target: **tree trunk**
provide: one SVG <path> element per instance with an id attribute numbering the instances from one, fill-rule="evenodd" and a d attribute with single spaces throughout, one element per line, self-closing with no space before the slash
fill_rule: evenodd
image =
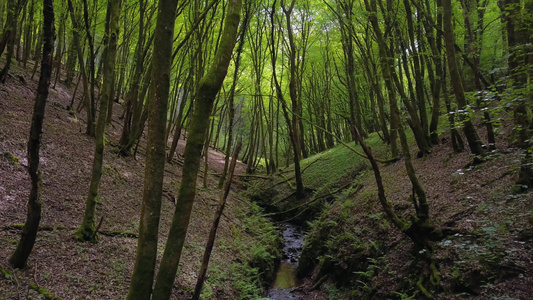
<path id="1" fill-rule="evenodd" d="M 86 68 L 84 55 L 83 53 L 83 49 L 81 45 L 80 36 L 79 31 L 80 33 L 81 27 L 77 20 L 72 0 L 68 0 L 68 7 L 70 14 L 73 28 L 72 33 L 73 34 L 74 46 L 76 49 L 78 55 L 78 59 L 83 80 L 84 94 L 85 103 L 87 111 L 87 126 L 86 133 L 90 135 L 89 133 L 92 127 L 93 126 L 89 125 L 94 123 L 94 116 L 91 111 L 90 100 L 89 84 L 89 80 Z"/>
<path id="2" fill-rule="evenodd" d="M 89 93 L 90 97 L 88 100 L 89 105 L 87 107 L 88 113 L 92 116 L 90 117 L 91 123 L 88 118 L 86 134 L 92 137 L 96 136 L 95 135 L 96 122 L 95 87 L 96 82 L 95 73 L 95 57 L 94 42 L 93 38 L 91 34 L 91 30 L 88 9 L 88 5 L 87 0 L 83 0 L 83 6 L 86 37 L 89 47 L 89 58 L 88 56 L 89 64 L 89 73 L 90 81 L 88 82 L 89 86 Z"/>
<path id="3" fill-rule="evenodd" d="M 475 86 L 478 92 L 476 104 L 477 108 L 481 108 L 481 105 L 485 94 L 483 90 L 479 74 L 480 74 L 478 64 L 479 66 L 479 56 L 477 42 L 471 24 L 467 7 L 465 0 L 460 0 L 463 8 L 464 20 L 465 26 L 467 30 L 467 34 L 469 42 L 470 49 L 466 50 L 473 53 L 472 62 L 473 62 L 474 80 Z M 495 136 L 492 125 L 489 112 L 484 107 L 483 109 L 484 123 L 487 130 L 488 146 L 488 150 L 496 150 L 495 141 Z"/>
<path id="4" fill-rule="evenodd" d="M 274 72 L 274 80 L 276 84 L 276 88 L 279 101 L 281 102 L 284 114 L 289 130 L 289 135 L 293 150 L 293 160 L 295 173 L 296 189 L 296 198 L 301 199 L 305 196 L 303 182 L 301 174 L 300 161 L 300 155 L 301 153 L 298 130 L 298 119 L 297 114 L 299 110 L 297 93 L 296 78 L 296 46 L 294 42 L 294 38 L 291 23 L 291 14 L 295 4 L 295 0 L 293 0 L 287 9 L 282 1 L 282 9 L 285 16 L 287 28 L 290 53 L 289 54 L 290 73 L 289 84 L 289 91 L 291 102 L 291 107 L 292 121 L 289 116 L 284 97 L 280 86 Z M 274 10 L 276 5 L 276 1 L 274 1 L 272 14 L 271 16 L 272 24 L 274 24 L 273 19 Z M 274 70 L 275 68 L 275 54 L 272 53 L 273 57 L 272 62 Z M 273 32 L 271 39 L 274 40 Z M 274 47 L 273 40 L 272 42 L 272 47 Z"/>
<path id="5" fill-rule="evenodd" d="M 189 129 L 189 134 L 185 150 L 185 160 L 183 166 L 183 175 L 178 194 L 178 200 L 172 221 L 171 227 L 155 285 L 153 299 L 158 300 L 169 299 L 178 267 L 188 227 L 196 191 L 196 185 L 201 153 L 214 100 L 221 87 L 226 75 L 236 41 L 240 18 L 242 0 L 231 0 L 228 4 L 224 28 L 220 38 L 220 44 L 213 60 L 213 64 L 199 83 L 194 111 Z"/>
<path id="6" fill-rule="evenodd" d="M 35 242 L 41 216 L 41 192 L 42 182 L 41 173 L 39 165 L 39 156 L 42 128 L 52 69 L 54 37 L 54 9 L 52 0 L 44 0 L 43 3 L 43 53 L 41 65 L 41 73 L 38 85 L 37 96 L 35 101 L 29 140 L 27 147 L 28 155 L 28 170 L 31 182 L 31 187 L 30 194 L 27 206 L 28 208 L 27 217 L 20 240 L 15 251 L 9 259 L 9 263 L 15 268 L 24 268 Z"/>
<path id="7" fill-rule="evenodd" d="M 35 9 L 34 0 L 31 0 L 30 5 L 29 11 L 28 12 L 29 18 L 29 22 L 26 22 L 24 38 L 24 50 L 22 59 L 23 65 L 26 69 L 28 59 L 29 59 L 32 48 L 32 35 L 33 35 L 34 12 Z"/>
<path id="8" fill-rule="evenodd" d="M 234 153 L 231 160 L 231 164 L 229 167 L 228 174 L 227 178 L 224 183 L 224 191 L 218 205 L 205 249 L 201 267 L 192 300 L 199 300 L 206 274 L 212 250 L 214 245 L 216 234 L 220 220 L 224 210 L 227 198 L 229 194 L 231 184 L 235 167 L 237 162 L 238 154 L 241 148 L 242 144 L 240 141 L 236 146 Z"/>
<path id="9" fill-rule="evenodd" d="M 510 77 L 512 78 L 511 84 L 514 88 L 523 89 L 530 79 L 527 74 L 531 72 L 527 70 L 530 63 L 529 60 L 530 55 L 527 50 L 532 47 L 527 45 L 529 41 L 528 32 L 533 25 L 531 21 L 531 15 L 526 14 L 527 10 L 521 11 L 521 0 L 505 0 L 505 10 L 507 34 L 508 38 L 509 56 L 508 61 Z M 520 96 L 513 106 L 513 115 L 515 126 L 511 138 L 511 143 L 525 150 L 530 144 L 530 140 L 532 130 L 530 129 L 531 123 L 528 114 L 526 100 Z M 531 6 L 531 3 L 526 4 Z"/>
<path id="10" fill-rule="evenodd" d="M 145 17 L 146 2 L 143 0 L 139 0 L 139 31 L 137 39 L 137 43 L 134 56 L 135 64 L 133 72 L 131 85 L 127 94 L 126 112 L 125 115 L 123 128 L 119 142 L 120 146 L 119 147 L 122 154 L 128 154 L 132 146 L 128 147 L 130 142 L 130 138 L 133 125 L 137 118 L 135 118 L 137 110 L 137 106 L 142 104 L 138 98 L 139 92 L 139 86 L 142 79 L 144 58 L 143 52 L 145 35 L 144 21 Z"/>
<path id="11" fill-rule="evenodd" d="M 223 185 L 227 175 L 230 155 L 233 143 L 233 129 L 235 114 L 234 100 L 236 87 L 239 78 L 239 74 L 241 62 L 241 55 L 244 48 L 245 40 L 248 28 L 251 10 L 250 6 L 252 2 L 248 1 L 245 6 L 245 10 L 242 24 L 240 30 L 239 36 L 239 40 L 236 52 L 235 64 L 233 77 L 233 81 L 228 98 L 228 122 L 227 137 L 225 153 L 225 159 L 224 168 L 218 184 L 220 189 Z"/>
<path id="12" fill-rule="evenodd" d="M 143 198 L 136 259 L 127 300 L 138 299 L 148 300 L 151 298 L 157 253 L 158 232 L 160 217 L 162 191 L 164 174 L 166 141 L 165 135 L 168 101 L 170 87 L 172 43 L 174 35 L 174 27 L 178 0 L 160 0 L 158 6 L 158 16 L 155 30 L 154 53 L 151 75 L 152 79 L 148 104 L 150 106 L 149 113 L 147 152 L 145 168 L 145 176 Z"/>
<path id="13" fill-rule="evenodd" d="M 467 105 L 463 87 L 462 80 L 457 67 L 457 63 L 455 55 L 455 48 L 454 35 L 452 23 L 452 11 L 451 0 L 442 0 L 443 10 L 443 27 L 447 58 L 448 66 L 450 73 L 450 78 L 459 108 L 463 110 L 467 109 Z M 464 121 L 464 133 L 466 137 L 472 154 L 478 156 L 482 156 L 485 152 L 482 147 L 482 143 L 472 122 L 468 119 Z M 480 162 L 480 158 L 475 158 L 474 160 L 475 164 Z"/>
<path id="14" fill-rule="evenodd" d="M 17 33 L 17 22 L 20 3 L 19 4 L 20 0 L 12 0 L 8 2 L 7 10 L 7 15 L 6 24 L 2 38 L 0 42 L 0 57 L 7 46 L 6 61 L 4 67 L 0 71 L 0 82 L 4 82 L 6 76 L 9 71 L 12 59 L 14 52 L 15 41 Z"/>
<path id="15" fill-rule="evenodd" d="M 117 49 L 119 29 L 119 19 L 123 0 L 110 0 L 108 9 L 110 9 L 109 28 L 106 50 L 106 56 L 104 62 L 104 77 L 100 102 L 100 110 L 96 129 L 95 150 L 92 168 L 91 179 L 84 216 L 81 226 L 76 231 L 76 239 L 82 241 L 88 241 L 95 242 L 97 237 L 97 232 L 95 232 L 95 213 L 100 182 L 102 171 L 105 141 L 105 129 L 107 121 L 107 115 L 109 102 L 113 100 L 113 87 Z"/>

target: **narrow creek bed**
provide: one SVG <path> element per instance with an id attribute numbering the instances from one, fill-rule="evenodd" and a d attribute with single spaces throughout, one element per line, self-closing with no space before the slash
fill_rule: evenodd
<path id="1" fill-rule="evenodd" d="M 300 226 L 287 223 L 283 223 L 279 226 L 283 231 L 283 237 L 285 242 L 283 255 L 274 281 L 267 295 L 267 298 L 275 300 L 290 299 L 302 299 L 297 293 L 296 289 L 301 283 L 296 271 L 303 246 L 305 236 Z"/>

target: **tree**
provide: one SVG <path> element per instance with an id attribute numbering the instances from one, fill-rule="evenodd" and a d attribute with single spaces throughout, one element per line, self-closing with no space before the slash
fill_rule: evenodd
<path id="1" fill-rule="evenodd" d="M 293 151 L 293 160 L 295 173 L 296 189 L 296 197 L 301 200 L 305 195 L 304 187 L 301 173 L 300 162 L 301 151 L 300 147 L 298 125 L 299 124 L 297 115 L 299 111 L 299 106 L 296 74 L 297 70 L 296 59 L 296 46 L 294 42 L 293 30 L 291 24 L 291 15 L 296 2 L 292 0 L 291 4 L 287 7 L 284 0 L 281 5 L 285 18 L 287 27 L 289 48 L 289 89 L 291 104 L 291 110 L 292 118 L 290 117 L 289 112 L 281 86 L 276 74 L 277 49 L 276 48 L 274 29 L 274 17 L 277 6 L 275 0 L 272 5 L 270 18 L 272 27 L 270 37 L 271 57 L 271 61 L 273 72 L 273 78 L 275 85 L 277 98 L 282 105 L 284 117 L 286 121 L 289 133 L 290 140 Z"/>
<path id="2" fill-rule="evenodd" d="M 203 145 L 205 141 L 209 118 L 216 96 L 220 89 L 226 75 L 236 41 L 240 19 L 242 0 L 229 0 L 227 8 L 223 31 L 220 37 L 220 43 L 213 59 L 213 64 L 200 81 L 197 89 L 195 106 L 189 129 L 189 134 L 185 148 L 185 160 L 183 164 L 183 174 L 178 193 L 178 198 L 163 256 L 155 285 L 153 299 L 158 300 L 169 299 L 178 267 L 187 231 L 196 192 L 196 182 Z"/>
<path id="3" fill-rule="evenodd" d="M 73 28 L 72 34 L 74 43 L 72 47 L 74 47 L 77 53 L 81 76 L 83 80 L 84 95 L 86 110 L 87 108 L 87 124 L 86 133 L 90 136 L 92 131 L 94 120 L 94 116 L 91 110 L 90 100 L 91 96 L 89 91 L 90 87 L 89 78 L 86 68 L 81 39 L 80 34 L 81 30 L 81 26 L 78 22 L 75 9 L 72 0 L 68 0 L 68 8 L 70 13 L 71 21 Z"/>
<path id="4" fill-rule="evenodd" d="M 165 160 L 165 152 L 166 146 L 165 133 L 170 81 L 172 42 L 174 34 L 174 25 L 178 0 L 160 0 L 158 4 L 158 13 L 154 39 L 154 49 L 153 66 L 151 75 L 150 92 L 148 103 L 150 107 L 149 113 L 148 134 L 143 200 L 141 211 L 141 218 L 139 228 L 139 236 L 135 264 L 127 299 L 144 299 L 148 300 L 151 298 L 157 251 L 158 231 L 159 227 Z"/>
<path id="5" fill-rule="evenodd" d="M 227 180 L 225 180 L 223 194 L 219 202 L 215 215 L 206 246 L 201 267 L 195 289 L 192 299 L 196 300 L 200 299 L 200 296 L 207 271 L 212 250 L 214 245 L 217 229 L 225 207 L 227 198 L 229 194 L 232 179 L 238 156 L 242 143 L 239 141 L 236 146 L 234 153 L 231 159 L 231 163 L 229 167 Z"/>
<path id="6" fill-rule="evenodd" d="M 528 76 L 531 71 L 528 71 L 531 67 L 530 57 L 533 56 L 531 53 L 531 44 L 528 45 L 533 39 L 530 35 L 533 24 L 530 13 L 533 5 L 531 0 L 527 0 L 526 9 L 522 9 L 522 5 L 520 0 L 503 0 L 504 9 L 503 12 L 505 16 L 509 54 L 508 61 L 509 74 L 511 79 L 511 86 L 516 89 L 524 89 L 529 81 Z M 519 93 L 514 101 L 513 110 L 513 114 L 515 126 L 512 137 L 512 143 L 521 148 L 525 149 L 530 146 L 531 131 L 531 121 L 528 115 L 526 100 L 529 101 L 527 93 Z"/>
<path id="7" fill-rule="evenodd" d="M 442 0 L 443 16 L 443 26 L 444 36 L 447 58 L 448 67 L 450 74 L 450 78 L 458 105 L 461 110 L 467 110 L 467 105 L 462 80 L 457 66 L 457 62 L 455 54 L 455 41 L 453 33 L 452 18 L 452 11 L 451 0 Z M 480 162 L 479 156 L 483 156 L 485 152 L 482 147 L 482 143 L 472 122 L 470 119 L 465 119 L 463 130 L 469 145 L 471 153 L 477 156 L 474 160 L 475 164 Z"/>
<path id="8" fill-rule="evenodd" d="M 19 14 L 22 9 L 26 4 L 28 0 L 12 0 L 8 2 L 6 23 L 2 37 L 2 40 L 0 40 L 0 57 L 3 53 L 5 48 L 7 47 L 6 62 L 4 66 L 0 71 L 0 80 L 1 82 L 5 81 L 6 76 L 9 71 L 12 59 L 14 52 L 15 42 L 17 34 L 17 23 Z"/>
<path id="9" fill-rule="evenodd" d="M 41 216 L 41 207 L 42 203 L 41 196 L 42 181 L 39 158 L 42 128 L 46 104 L 52 71 L 54 39 L 55 35 L 54 22 L 54 11 L 53 0 L 44 0 L 43 5 L 43 52 L 41 64 L 41 73 L 38 85 L 37 96 L 35 100 L 29 141 L 27 146 L 28 160 L 28 171 L 31 182 L 31 188 L 28 203 L 27 217 L 20 240 L 15 251 L 9 259 L 10 264 L 16 268 L 24 268 L 33 248 L 36 238 Z"/>
<path id="10" fill-rule="evenodd" d="M 220 177 L 218 185 L 220 188 L 223 187 L 230 164 L 230 158 L 233 141 L 233 130 L 235 110 L 234 103 L 235 92 L 237 84 L 239 78 L 239 74 L 241 62 L 241 57 L 245 42 L 248 29 L 251 12 L 251 5 L 252 1 L 247 1 L 245 7 L 245 11 L 243 21 L 240 29 L 239 36 L 239 40 L 236 52 L 234 73 L 233 76 L 233 82 L 231 86 L 229 95 L 228 100 L 228 118 L 227 141 L 225 152 L 226 152 L 224 167 L 222 174 Z"/>
<path id="11" fill-rule="evenodd" d="M 84 216 L 81 226 L 77 229 L 76 236 L 77 240 L 89 241 L 96 242 L 95 219 L 95 213 L 102 170 L 105 142 L 105 129 L 107 121 L 108 105 L 113 99 L 113 87 L 115 72 L 115 65 L 119 32 L 119 19 L 123 0 L 110 0 L 108 5 L 109 23 L 107 35 L 108 39 L 106 47 L 106 57 L 104 63 L 104 77 L 100 102 L 100 110 L 96 129 L 95 150 L 92 168 L 91 179 Z"/>

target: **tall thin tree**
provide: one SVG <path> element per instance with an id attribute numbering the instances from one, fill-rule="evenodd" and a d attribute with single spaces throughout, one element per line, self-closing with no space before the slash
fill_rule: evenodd
<path id="1" fill-rule="evenodd" d="M 115 65 L 119 32 L 119 19 L 123 0 L 110 0 L 108 7 L 109 20 L 108 31 L 108 36 L 106 48 L 106 57 L 104 63 L 104 77 L 100 102 L 100 110 L 96 130 L 95 149 L 89 191 L 87 199 L 84 217 L 81 225 L 76 232 L 76 239 L 86 241 L 96 241 L 95 222 L 95 213 L 102 170 L 105 141 L 105 131 L 109 102 L 113 101 L 113 88 L 115 69 Z"/>
<path id="2" fill-rule="evenodd" d="M 158 231 L 159 227 L 165 160 L 166 141 L 165 136 L 170 80 L 172 43 L 174 35 L 174 26 L 178 0 L 160 0 L 158 4 L 158 13 L 154 39 L 154 54 L 152 64 L 151 85 L 148 103 L 149 107 L 148 136 L 143 199 L 139 229 L 139 235 L 135 265 L 127 299 L 149 300 L 151 298 L 157 251 Z"/>
<path id="3" fill-rule="evenodd" d="M 54 42 L 55 33 L 54 24 L 54 11 L 53 0 L 44 0 L 43 5 L 43 52 L 41 64 L 41 73 L 38 85 L 37 96 L 35 101 L 29 140 L 27 148 L 28 158 L 28 170 L 31 182 L 31 187 L 29 199 L 27 205 L 28 209 L 26 222 L 24 226 L 21 238 L 15 251 L 9 259 L 10 264 L 16 268 L 24 268 L 35 242 L 41 216 L 41 204 L 42 206 L 41 193 L 42 181 L 40 168 L 39 153 L 40 149 L 42 128 L 52 69 Z"/>
<path id="4" fill-rule="evenodd" d="M 178 267 L 188 227 L 196 192 L 196 185 L 202 149 L 209 123 L 209 119 L 216 96 L 219 91 L 226 76 L 238 33 L 242 0 L 229 0 L 228 2 L 224 27 L 220 37 L 220 43 L 213 59 L 213 64 L 199 82 L 193 114 L 189 128 L 189 135 L 184 152 L 185 160 L 183 166 L 183 175 L 178 194 L 178 200 L 172 221 L 171 227 L 155 285 L 153 299 L 158 300 L 169 299 Z"/>

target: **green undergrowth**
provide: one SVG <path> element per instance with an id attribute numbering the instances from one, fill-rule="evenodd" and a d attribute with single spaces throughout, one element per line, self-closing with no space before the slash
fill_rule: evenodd
<path id="1" fill-rule="evenodd" d="M 361 176 L 368 173 L 369 164 L 366 158 L 358 154 L 363 152 L 360 146 L 352 142 L 348 144 L 349 148 L 344 145 L 339 144 L 333 148 L 305 159 L 301 161 L 302 178 L 307 196 L 303 199 L 296 199 L 295 194 L 294 167 L 290 166 L 281 170 L 269 180 L 262 179 L 251 182 L 248 186 L 246 194 L 253 201 L 264 207 L 268 214 L 278 220 L 287 220 L 304 225 L 310 220 L 314 219 L 320 212 L 325 203 L 332 202 L 338 197 L 344 197 L 358 190 Z M 390 152 L 387 145 L 382 143 L 378 135 L 374 133 L 367 140 L 368 145 L 373 149 L 375 156 L 384 159 L 390 158 Z"/>
<path id="2" fill-rule="evenodd" d="M 357 154 L 342 144 L 339 144 L 333 148 L 321 153 L 319 153 L 301 161 L 301 169 L 304 170 L 302 177 L 304 186 L 311 188 L 318 191 L 322 189 L 331 187 L 350 179 L 358 174 L 351 174 L 364 165 L 368 165 L 367 159 Z M 383 144 L 378 135 L 374 133 L 370 135 L 366 142 L 372 149 L 376 157 L 383 158 L 388 158 L 390 152 L 387 145 Z M 363 153 L 361 147 L 352 142 L 348 145 L 358 152 Z"/>
<path id="3" fill-rule="evenodd" d="M 262 208 L 255 204 L 251 204 L 251 206 L 238 212 L 239 223 L 233 225 L 232 239 L 221 239 L 219 247 L 234 254 L 234 259 L 223 258 L 216 263 L 210 264 L 208 276 L 202 295 L 202 299 L 212 299 L 217 298 L 216 291 L 221 287 L 231 285 L 236 291 L 235 299 L 260 299 L 274 278 L 276 267 L 280 260 L 280 254 L 279 250 L 282 246 L 282 241 L 277 228 L 266 218 L 262 216 L 264 213 Z"/>

